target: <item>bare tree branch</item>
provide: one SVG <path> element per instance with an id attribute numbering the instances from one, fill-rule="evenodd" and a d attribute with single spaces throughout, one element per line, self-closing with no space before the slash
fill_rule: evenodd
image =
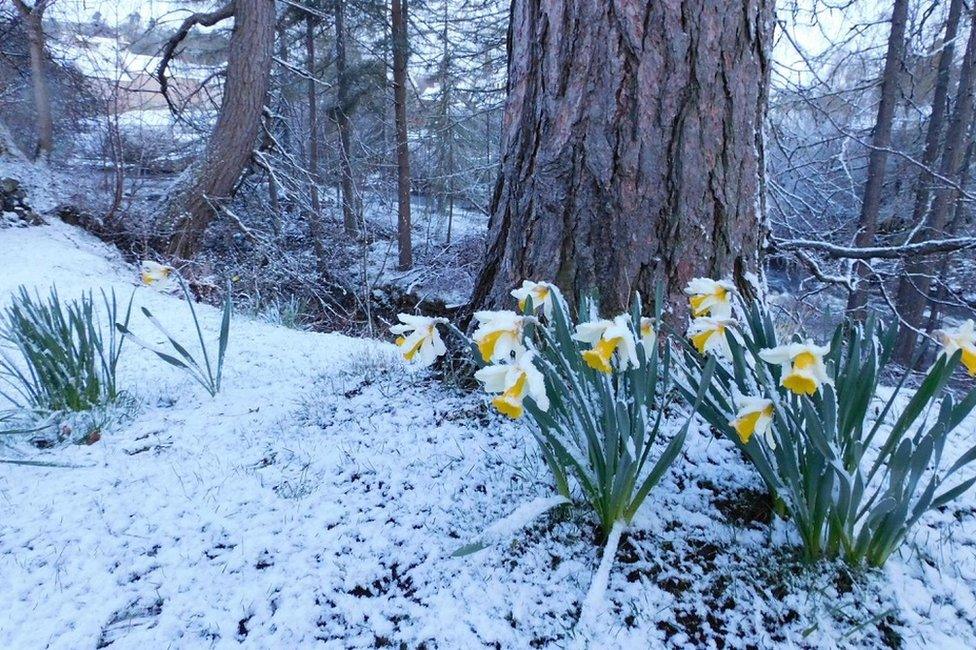
<path id="1" fill-rule="evenodd" d="M 875 258 L 880 259 L 899 259 L 976 248 L 976 237 L 961 237 L 946 239 L 925 241 L 897 246 L 863 247 L 840 246 L 824 241 L 797 239 L 799 240 L 781 240 L 773 239 L 769 247 L 772 250 L 788 251 L 813 250 L 835 259 L 853 259 L 862 260 Z"/>
<path id="2" fill-rule="evenodd" d="M 232 0 L 221 8 L 212 12 L 200 12 L 192 14 L 185 19 L 178 30 L 167 42 L 163 49 L 163 55 L 155 73 L 160 85 L 160 91 L 174 115 L 178 112 L 168 93 L 168 80 L 166 76 L 167 67 L 175 55 L 176 49 L 187 36 L 192 28 L 196 25 L 201 25 L 207 27 L 212 26 L 234 15 L 235 7 L 235 2 Z"/>

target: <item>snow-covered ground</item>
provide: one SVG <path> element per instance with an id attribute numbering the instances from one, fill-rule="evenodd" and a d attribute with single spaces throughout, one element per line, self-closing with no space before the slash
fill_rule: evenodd
<path id="1" fill-rule="evenodd" d="M 559 509 L 508 541 L 466 558 L 452 559 L 449 553 L 522 503 L 551 494 L 528 431 L 488 413 L 483 400 L 404 368 L 388 343 L 282 329 L 240 316 L 233 320 L 224 390 L 213 400 L 180 373 L 134 345 L 122 356 L 122 384 L 136 400 L 131 412 L 107 425 L 98 443 L 39 451 L 22 445 L 3 452 L 74 465 L 60 468 L 0 465 L 0 648 L 378 647 L 468 648 L 590 647 L 893 647 L 970 648 L 976 646 L 976 501 L 971 494 L 941 512 L 931 513 L 884 572 L 851 572 L 836 564 L 806 568 L 798 562 L 784 523 L 770 522 L 757 478 L 729 444 L 693 427 L 683 455 L 649 498 L 618 553 L 610 575 L 607 606 L 585 638 L 573 628 L 599 560 L 592 521 L 570 508 Z M 0 301 L 22 283 L 44 290 L 54 282 L 65 297 L 88 288 L 111 288 L 128 298 L 137 273 L 104 245 L 79 230 L 55 222 L 51 226 L 0 230 Z M 139 287 L 135 304 L 148 306 L 178 337 L 191 338 L 188 310 L 178 299 Z M 215 336 L 219 313 L 200 307 L 207 335 Z M 136 313 L 131 328 L 152 341 L 154 330 Z M 972 445 L 971 421 L 952 452 Z"/>

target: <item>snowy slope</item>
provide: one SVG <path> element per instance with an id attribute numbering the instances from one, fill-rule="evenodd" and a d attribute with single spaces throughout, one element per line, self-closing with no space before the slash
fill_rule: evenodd
<path id="1" fill-rule="evenodd" d="M 565 647 L 593 642 L 591 647 L 879 647 L 900 642 L 903 647 L 963 648 L 976 646 L 976 502 L 970 494 L 945 512 L 934 513 L 884 573 L 853 574 L 834 564 L 805 569 L 795 558 L 784 523 L 769 523 L 757 479 L 729 445 L 693 427 L 683 456 L 647 502 L 611 568 L 607 607 L 587 639 L 576 637 L 572 627 L 599 561 L 590 520 L 568 509 L 555 511 L 514 539 L 469 557 L 451 560 L 449 553 L 522 503 L 551 495 L 527 431 L 488 414 L 481 396 L 464 394 L 404 368 L 387 343 L 281 329 L 239 316 L 233 322 L 224 391 L 213 400 L 176 371 L 134 346 L 123 357 L 123 384 L 139 403 L 131 417 L 109 425 L 98 443 L 28 453 L 78 468 L 0 467 L 0 648 L 314 647 Z M 0 231 L 0 300 L 23 282 L 44 289 L 56 282 L 63 295 L 110 286 L 127 298 L 137 273 L 108 248 L 77 229 L 58 225 Z M 135 302 L 147 306 L 180 337 L 190 338 L 185 306 L 174 298 L 140 287 Z M 209 337 L 216 333 L 218 311 L 200 307 Z M 154 332 L 136 315 L 131 328 L 150 339 Z"/>

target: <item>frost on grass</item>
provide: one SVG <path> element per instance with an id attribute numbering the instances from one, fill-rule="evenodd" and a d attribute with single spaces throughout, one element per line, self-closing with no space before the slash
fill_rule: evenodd
<path id="1" fill-rule="evenodd" d="M 404 368 L 386 343 L 296 331 L 238 318 L 228 352 L 226 388 L 214 399 L 143 351 L 134 348 L 125 368 L 126 384 L 138 393 L 139 409 L 92 445 L 58 448 L 58 457 L 81 468 L 0 468 L 0 647 L 207 647 L 216 646 L 289 647 L 564 647 L 589 640 L 594 647 L 921 647 L 976 647 L 976 508 L 971 496 L 929 515 L 883 572 L 854 572 L 830 563 L 809 569 L 798 562 L 788 526 L 771 519 L 759 479 L 729 443 L 693 426 L 685 450 L 624 535 L 608 578 L 604 609 L 585 633 L 575 627 L 600 560 L 596 524 L 569 508 L 555 508 L 506 540 L 470 557 L 450 558 L 450 553 L 526 503 L 554 495 L 528 430 L 489 414 L 482 397 L 464 393 Z M 131 269 L 106 261 L 104 249 L 80 232 L 60 226 L 0 231 L 0 291 L 6 297 L 21 281 L 35 281 L 42 289 L 60 277 L 64 293 L 110 285 L 124 289 Z M 170 297 L 142 292 L 138 295 L 176 334 L 191 334 L 185 308 Z M 201 307 L 205 337 L 215 335 L 220 312 Z"/>

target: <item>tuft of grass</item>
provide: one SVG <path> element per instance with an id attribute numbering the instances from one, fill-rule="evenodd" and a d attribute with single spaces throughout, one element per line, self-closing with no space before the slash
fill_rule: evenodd
<path id="1" fill-rule="evenodd" d="M 286 298 L 276 298 L 258 312 L 258 317 L 267 323 L 301 331 L 308 331 L 310 328 L 308 312 L 308 306 L 303 300 L 293 295 Z"/>

